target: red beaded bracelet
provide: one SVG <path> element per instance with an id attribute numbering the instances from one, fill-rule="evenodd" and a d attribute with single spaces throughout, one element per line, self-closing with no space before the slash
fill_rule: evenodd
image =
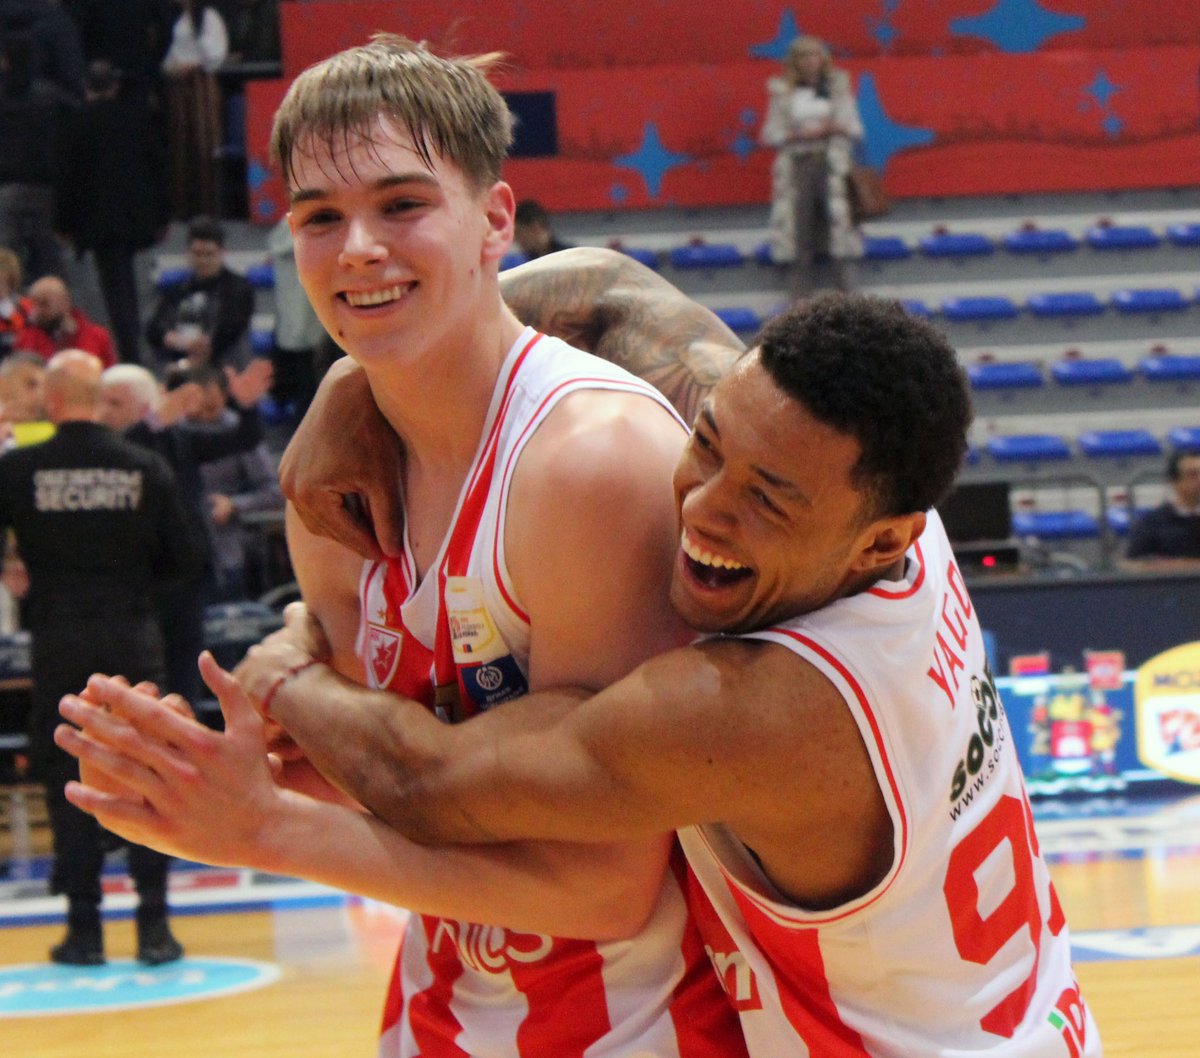
<path id="1" fill-rule="evenodd" d="M 265 718 L 270 719 L 270 707 L 274 697 L 281 687 L 287 682 L 309 668 L 320 663 L 317 658 L 310 658 L 305 661 L 292 666 L 279 676 L 270 686 L 262 701 L 261 708 L 261 715 Z"/>

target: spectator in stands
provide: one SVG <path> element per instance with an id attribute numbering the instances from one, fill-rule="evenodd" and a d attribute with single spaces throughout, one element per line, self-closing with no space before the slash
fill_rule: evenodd
<path id="1" fill-rule="evenodd" d="M 58 187 L 63 178 L 66 145 L 71 109 L 77 100 L 68 91 L 37 72 L 41 63 L 38 53 L 39 42 L 32 31 L 9 31 L 9 14 L 0 9 L 0 152 L 0 243 L 19 253 L 26 276 L 34 278 L 62 272 L 62 252 L 55 234 Z M 26 7 L 51 6 L 40 3 Z"/>
<path id="2" fill-rule="evenodd" d="M 549 214 L 541 204 L 534 200 L 526 199 L 516 205 L 514 217 L 514 238 L 526 258 L 530 260 L 561 250 L 570 248 L 570 244 L 561 241 L 555 234 Z"/>
<path id="3" fill-rule="evenodd" d="M 4 450 L 46 440 L 53 435 L 53 426 L 47 420 L 44 398 L 44 386 L 46 361 L 36 354 L 16 351 L 0 362 L 0 446 Z"/>
<path id="4" fill-rule="evenodd" d="M 32 302 L 22 294 L 23 278 L 20 259 L 14 251 L 0 245 L 0 359 L 13 351 L 18 333 L 26 327 L 33 312 Z"/>
<path id="5" fill-rule="evenodd" d="M 46 276 L 33 283 L 28 292 L 34 309 L 29 325 L 22 330 L 16 339 L 15 349 L 34 352 L 48 360 L 57 352 L 69 349 L 76 349 L 91 353 L 100 359 L 105 368 L 117 362 L 111 336 L 107 329 L 91 320 L 78 308 L 73 305 L 71 294 L 63 280 L 56 276 Z"/>
<path id="6" fill-rule="evenodd" d="M 773 184 L 770 220 L 772 261 L 786 267 L 792 292 L 799 299 L 823 285 L 821 270 L 827 254 L 833 287 L 852 290 L 857 284 L 857 262 L 863 254 L 862 236 L 852 217 L 848 186 L 854 144 L 864 136 L 849 73 L 834 66 L 827 45 L 812 37 L 798 37 L 789 47 L 782 74 L 768 79 L 768 108 L 760 139 L 764 145 L 778 149 L 772 172 Z"/>
<path id="7" fill-rule="evenodd" d="M 79 250 L 91 250 L 121 361 L 141 363 L 141 317 L 135 261 L 137 251 L 151 247 L 162 238 L 170 218 L 162 128 L 145 93 L 123 90 L 121 78 L 108 60 L 94 60 L 88 67 L 85 103 L 76 120 L 67 163 L 68 178 L 64 184 L 60 205 L 61 225 Z"/>
<path id="8" fill-rule="evenodd" d="M 25 614 L 32 639 L 32 707 L 29 744 L 33 774 L 44 782 L 54 844 L 51 890 L 68 898 L 68 934 L 49 954 L 58 964 L 95 965 L 105 961 L 101 916 L 101 872 L 108 841 L 93 819 L 67 803 L 62 791 L 66 781 L 79 776 L 78 765 L 52 743 L 58 702 L 64 694 L 79 692 L 93 671 L 121 671 L 128 665 L 135 680 L 162 681 L 164 648 L 149 596 L 154 582 L 187 575 L 198 559 L 187 535 L 174 479 L 162 460 L 127 442 L 94 421 L 102 368 L 94 355 L 69 350 L 53 357 L 47 370 L 46 406 L 58 432 L 52 440 L 0 456 L 0 528 L 12 527 L 28 569 L 30 584 Z M 178 960 L 184 952 L 168 926 L 167 890 L 168 856 L 131 844 L 127 861 L 138 892 L 137 929 L 138 959 L 152 965 Z"/>
<path id="9" fill-rule="evenodd" d="M 228 36 L 226 24 L 217 10 L 199 0 L 175 0 L 181 11 L 173 26 L 171 43 L 162 64 L 166 82 L 172 211 L 175 218 L 186 221 L 199 214 L 216 214 L 218 205 L 216 154 L 222 140 L 221 91 L 214 75 L 228 55 Z"/>
<path id="10" fill-rule="evenodd" d="M 190 224 L 187 237 L 187 251 L 191 274 L 186 281 L 163 290 L 146 331 L 147 340 L 161 363 L 185 360 L 188 368 L 212 363 L 221 366 L 245 367 L 250 357 L 248 334 L 254 306 L 254 291 L 249 281 L 225 266 L 224 231 L 219 223 L 207 217 L 197 217 Z"/>
<path id="11" fill-rule="evenodd" d="M 264 441 L 252 449 L 202 463 L 200 471 L 206 493 L 208 526 L 212 544 L 217 601 L 238 601 L 260 593 L 266 588 L 260 573 L 265 562 L 264 537 L 248 527 L 243 520 L 246 515 L 277 512 L 282 523 L 284 499 L 279 486 L 275 464 Z M 229 406 L 227 378 L 222 370 L 209 366 L 191 371 L 189 380 L 199 385 L 201 393 L 198 406 L 188 418 L 188 423 L 201 430 L 233 431 L 238 414 Z"/>
<path id="12" fill-rule="evenodd" d="M 200 469 L 203 463 L 254 448 L 264 439 L 255 407 L 271 386 L 271 363 L 256 359 L 244 372 L 230 374 L 230 390 L 240 415 L 230 430 L 197 431 L 179 422 L 198 405 L 199 390 L 195 385 L 179 387 L 167 395 L 154 375 L 140 365 L 122 364 L 108 369 L 103 376 L 98 420 L 165 458 L 179 484 L 188 532 L 205 556 L 203 568 L 192 578 L 159 593 L 157 603 L 167 651 L 167 689 L 190 698 L 203 692 L 195 660 L 203 646 L 203 619 L 205 603 L 214 595 L 215 577 L 205 513 L 205 488 Z"/>
<path id="13" fill-rule="evenodd" d="M 1200 561 L 1200 452 L 1175 451 L 1168 460 L 1167 475 L 1172 493 L 1160 506 L 1144 513 L 1131 525 L 1126 552 L 1127 558 L 1141 564 L 1162 564 L 1166 562 Z"/>

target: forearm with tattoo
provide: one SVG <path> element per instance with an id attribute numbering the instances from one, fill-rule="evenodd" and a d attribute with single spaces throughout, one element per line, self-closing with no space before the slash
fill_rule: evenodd
<path id="1" fill-rule="evenodd" d="M 521 321 L 620 365 L 658 388 L 689 423 L 712 385 L 727 371 L 744 347 L 738 338 L 712 313 L 640 263 L 616 251 L 593 248 L 579 248 L 550 255 L 501 274 L 501 289 L 507 302 Z"/>

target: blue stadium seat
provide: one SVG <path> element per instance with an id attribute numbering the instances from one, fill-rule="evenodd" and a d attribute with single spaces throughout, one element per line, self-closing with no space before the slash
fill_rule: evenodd
<path id="1" fill-rule="evenodd" d="M 1168 439 L 1173 447 L 1178 450 L 1192 452 L 1200 451 L 1200 427 L 1180 427 L 1169 430 Z"/>
<path id="2" fill-rule="evenodd" d="M 727 243 L 701 244 L 673 248 L 668 255 L 672 266 L 681 269 L 706 269 L 741 266 L 744 261 L 744 254 L 733 244 Z"/>
<path id="3" fill-rule="evenodd" d="M 517 266 L 526 262 L 526 257 L 519 251 L 510 251 L 503 256 L 500 263 L 500 272 Z"/>
<path id="4" fill-rule="evenodd" d="M 1086 386 L 1124 384 L 1132 381 L 1133 372 L 1117 358 L 1080 358 L 1057 361 L 1051 365 L 1051 373 L 1056 382 L 1065 386 Z"/>
<path id="5" fill-rule="evenodd" d="M 1115 291 L 1112 295 L 1111 302 L 1118 312 L 1125 314 L 1155 313 L 1186 310 L 1189 306 L 1189 300 L 1176 288 L 1151 288 L 1149 289 L 1128 289 Z"/>
<path id="6" fill-rule="evenodd" d="M 931 309 L 927 306 L 925 302 L 919 299 L 901 299 L 899 304 L 911 315 L 923 318 L 930 318 L 933 314 Z"/>
<path id="7" fill-rule="evenodd" d="M 736 332 L 743 332 L 756 331 L 761 328 L 763 321 L 759 314 L 749 307 L 731 307 L 714 310 L 715 314 L 732 330 Z"/>
<path id="8" fill-rule="evenodd" d="M 1087 291 L 1074 291 L 1070 292 L 1046 293 L 1032 295 L 1027 299 L 1026 306 L 1033 315 L 1041 318 L 1058 317 L 1090 316 L 1102 314 L 1105 310 L 1105 305 L 1094 293 Z"/>
<path id="9" fill-rule="evenodd" d="M 1142 225 L 1114 225 L 1112 226 L 1096 226 L 1089 229 L 1086 234 L 1086 240 L 1092 248 L 1099 250 L 1145 249 L 1157 247 L 1162 240 L 1150 227 Z"/>
<path id="10" fill-rule="evenodd" d="M 1036 512 L 1018 512 L 1013 515 L 1013 534 L 1022 537 L 1032 537 L 1043 540 L 1086 539 L 1098 537 L 1100 530 L 1098 520 L 1089 513 L 1081 511 L 1040 511 Z"/>
<path id="11" fill-rule="evenodd" d="M 1058 435 L 1036 434 L 1013 435 L 992 437 L 987 440 L 986 447 L 992 458 L 1000 462 L 1015 463 L 1034 463 L 1070 460 L 1071 456 L 1070 447 L 1066 439 Z"/>
<path id="12" fill-rule="evenodd" d="M 772 257 L 772 245 L 770 241 L 759 244 L 756 248 L 753 255 L 755 261 L 762 265 L 771 265 L 775 263 Z"/>
<path id="13" fill-rule="evenodd" d="M 869 261 L 874 260 L 897 260 L 906 259 L 911 256 L 911 250 L 903 239 L 895 236 L 879 237 L 865 236 L 864 241 L 864 259 Z"/>
<path id="14" fill-rule="evenodd" d="M 943 315 L 949 320 L 960 322 L 1012 319 L 1018 316 L 1018 308 L 1009 298 L 1000 296 L 978 297 L 945 298 L 941 307 Z"/>
<path id="15" fill-rule="evenodd" d="M 1080 449 L 1085 455 L 1095 458 L 1125 458 L 1141 456 L 1159 456 L 1162 451 L 1159 441 L 1146 429 L 1128 429 L 1126 430 L 1100 430 L 1083 432 L 1076 438 Z"/>
<path id="16" fill-rule="evenodd" d="M 972 388 L 978 390 L 997 390 L 1037 388 L 1044 385 L 1044 378 L 1038 365 L 1028 362 L 1002 362 L 969 365 L 967 369 L 968 378 Z"/>
<path id="17" fill-rule="evenodd" d="M 1003 240 L 1004 248 L 1011 253 L 1040 255 L 1072 251 L 1078 249 L 1079 241 L 1064 229 L 1028 229 L 1007 234 Z"/>
<path id="18" fill-rule="evenodd" d="M 1126 536 L 1133 521 L 1146 512 L 1147 508 L 1143 508 L 1131 511 L 1128 507 L 1120 506 L 1108 507 L 1106 514 L 1106 521 L 1111 531 L 1116 535 L 1122 537 Z"/>
<path id="19" fill-rule="evenodd" d="M 158 274 L 155 280 L 155 286 L 160 292 L 182 284 L 192 277 L 191 269 L 184 267 L 163 268 Z"/>
<path id="20" fill-rule="evenodd" d="M 918 241 L 922 251 L 927 257 L 962 257 L 991 255 L 995 250 L 994 244 L 984 235 L 977 233 L 941 233 L 923 237 Z"/>
<path id="21" fill-rule="evenodd" d="M 658 251 L 642 248 L 618 246 L 615 249 L 639 262 L 643 265 L 654 270 L 658 270 L 660 263 Z"/>
<path id="22" fill-rule="evenodd" d="M 249 266 L 245 272 L 245 277 L 255 289 L 270 290 L 274 288 L 275 282 L 274 266 L 269 261 Z"/>
<path id="23" fill-rule="evenodd" d="M 1181 223 L 1169 225 L 1166 231 L 1168 241 L 1173 245 L 1183 247 L 1191 247 L 1200 246 L 1200 223 Z"/>
<path id="24" fill-rule="evenodd" d="M 1159 382 L 1183 382 L 1200 380 L 1200 355 L 1183 355 L 1163 354 L 1148 356 L 1139 363 L 1139 370 L 1147 380 Z"/>
<path id="25" fill-rule="evenodd" d="M 274 334 L 272 330 L 252 329 L 249 334 L 249 341 L 252 353 L 256 356 L 269 357 L 274 349 Z"/>

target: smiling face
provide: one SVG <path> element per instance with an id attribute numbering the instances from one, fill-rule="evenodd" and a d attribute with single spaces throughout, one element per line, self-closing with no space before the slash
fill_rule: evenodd
<path id="1" fill-rule="evenodd" d="M 880 524 L 867 517 L 871 505 L 865 493 L 853 484 L 851 474 L 861 452 L 857 440 L 814 418 L 803 406 L 779 389 L 752 351 L 714 389 L 701 410 L 674 480 L 682 539 L 672 582 L 672 604 L 687 623 L 701 632 L 743 632 L 813 610 L 858 589 L 872 567 L 871 545 Z"/>
<path id="2" fill-rule="evenodd" d="M 299 277 L 320 321 L 341 346 L 368 370 L 404 359 L 415 362 L 428 352 L 463 346 L 500 303 L 496 278 L 500 260 L 512 241 L 512 191 L 502 182 L 477 192 L 455 164 L 434 154 L 426 164 L 405 128 L 381 117 L 366 136 L 353 133 L 334 139 L 309 135 L 299 141 L 291 158 L 292 206 L 290 217 Z"/>

